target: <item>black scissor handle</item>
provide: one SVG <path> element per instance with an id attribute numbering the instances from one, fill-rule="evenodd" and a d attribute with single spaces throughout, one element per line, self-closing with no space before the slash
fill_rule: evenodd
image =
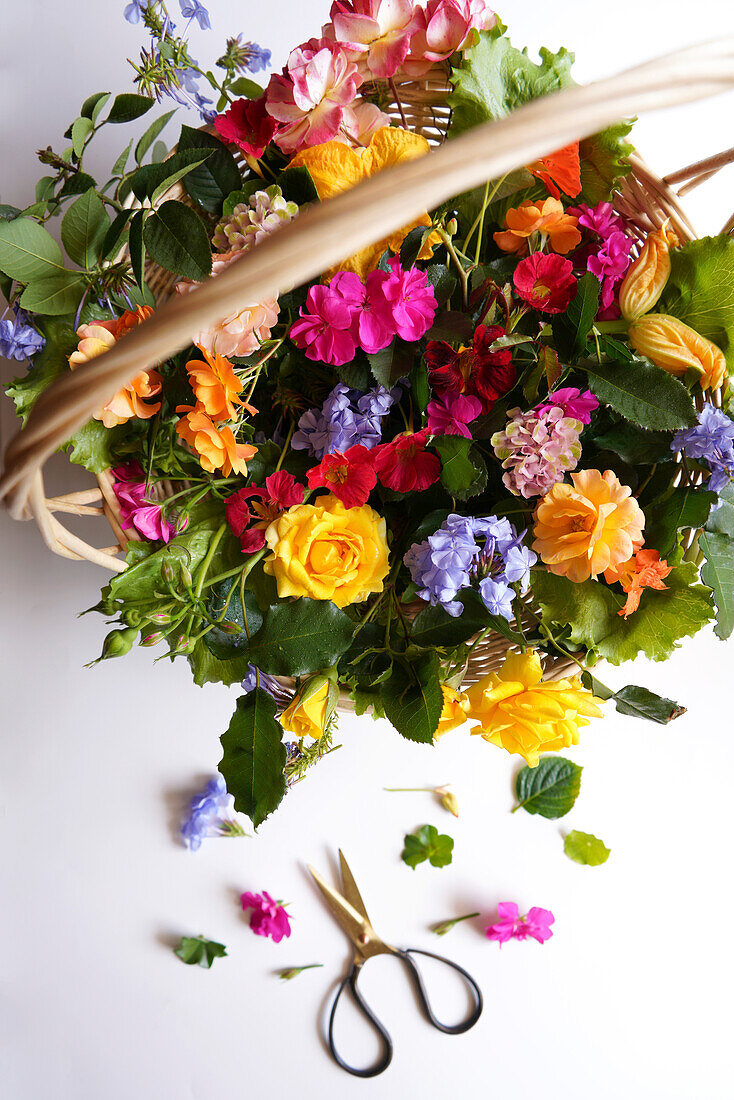
<path id="1" fill-rule="evenodd" d="M 328 1040 L 330 1051 L 337 1064 L 347 1072 L 356 1077 L 367 1078 L 379 1075 L 389 1066 L 393 1056 L 393 1045 L 390 1035 L 380 1020 L 376 1017 L 363 997 L 358 987 L 358 977 L 361 969 L 355 966 L 340 985 L 333 1003 L 329 1019 Z M 379 1037 L 382 1045 L 382 1055 L 372 1066 L 360 1069 L 352 1066 L 345 1062 L 336 1049 L 334 1038 L 334 1025 L 336 1012 L 339 1001 L 346 987 L 350 989 L 355 1004 Z"/>
<path id="2" fill-rule="evenodd" d="M 474 1026 L 480 1018 L 483 1008 L 483 999 L 481 991 L 472 976 L 463 968 L 445 957 L 429 952 L 417 949 L 408 949 L 396 952 L 406 965 L 413 980 L 419 1000 L 429 1022 L 437 1029 L 446 1034 L 462 1034 Z M 415 953 L 435 960 L 451 968 L 460 974 L 472 995 L 474 1004 L 470 1013 L 464 1020 L 452 1025 L 443 1024 L 433 1012 L 420 970 L 412 958 Z"/>

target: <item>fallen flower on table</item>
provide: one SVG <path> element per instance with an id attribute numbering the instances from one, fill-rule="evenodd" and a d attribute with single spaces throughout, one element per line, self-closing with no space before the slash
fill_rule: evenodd
<path id="1" fill-rule="evenodd" d="M 479 912 L 474 912 L 434 924 L 431 929 L 436 935 L 442 936 L 451 931 L 458 923 L 480 916 Z"/>
<path id="2" fill-rule="evenodd" d="M 412 788 L 384 788 L 384 790 L 391 793 L 406 792 L 422 792 L 431 793 L 437 796 L 442 806 L 455 817 L 459 817 L 458 806 L 458 801 L 455 794 L 448 789 L 449 784 L 433 788 L 426 787 Z"/>
<path id="3" fill-rule="evenodd" d="M 413 834 L 407 834 L 404 838 L 404 847 L 401 857 L 404 863 L 414 869 L 421 863 L 427 860 L 433 866 L 439 868 L 446 866 L 452 862 L 454 841 L 449 835 L 439 834 L 436 828 L 431 825 L 424 825 Z"/>
<path id="4" fill-rule="evenodd" d="M 250 928 L 257 935 L 271 938 L 277 943 L 291 935 L 290 919 L 282 903 L 276 901 L 264 890 L 261 894 L 254 894 L 250 892 L 246 892 L 241 895 L 241 903 L 243 911 L 252 910 L 250 918 Z"/>
<path id="5" fill-rule="evenodd" d="M 278 973 L 278 977 L 285 982 L 291 980 L 306 970 L 314 968 L 321 968 L 324 964 L 319 963 L 317 964 L 309 964 L 302 966 L 282 969 Z"/>
<path id="6" fill-rule="evenodd" d="M 486 934 L 489 939 L 503 944 L 512 939 L 524 940 L 530 937 L 542 943 L 549 939 L 553 934 L 550 928 L 555 919 L 551 911 L 538 907 L 532 907 L 525 916 L 520 916 L 518 904 L 504 901 L 497 906 L 499 920 L 486 928 Z"/>
<path id="7" fill-rule="evenodd" d="M 564 837 L 564 852 L 569 858 L 582 865 L 596 866 L 605 863 L 610 855 L 610 851 L 600 839 L 591 834 L 573 830 Z"/>
<path id="8" fill-rule="evenodd" d="M 231 814 L 233 810 L 233 800 L 227 791 L 224 779 L 220 774 L 208 781 L 206 789 L 192 798 L 188 815 L 182 822 L 180 832 L 185 845 L 192 851 L 199 850 L 203 838 L 219 836 L 247 836 L 246 832 L 235 818 L 226 815 Z"/>
<path id="9" fill-rule="evenodd" d="M 206 969 L 211 968 L 212 963 L 215 958 L 228 956 L 226 948 L 223 944 L 201 937 L 182 937 L 181 942 L 174 948 L 174 952 L 186 965 L 199 965 Z"/>

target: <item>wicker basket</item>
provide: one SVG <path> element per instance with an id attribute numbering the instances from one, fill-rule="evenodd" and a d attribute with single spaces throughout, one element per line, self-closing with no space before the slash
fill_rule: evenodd
<path id="1" fill-rule="evenodd" d="M 0 492 L 15 519 L 34 518 L 49 549 L 68 558 L 93 562 L 115 572 L 126 567 L 119 556 L 127 544 L 109 470 L 98 476 L 96 487 L 47 499 L 41 473 L 45 459 L 135 373 L 187 345 L 190 333 L 227 314 L 239 301 L 260 299 L 312 278 L 338 260 L 407 223 L 419 213 L 467 189 L 532 162 L 619 119 L 647 110 L 697 100 L 734 87 L 734 42 L 730 39 L 693 47 L 585 87 L 569 89 L 528 105 L 508 118 L 476 129 L 420 160 L 391 169 L 330 202 L 306 212 L 217 278 L 214 293 L 211 281 L 184 301 L 174 296 L 156 315 L 103 357 L 58 380 L 41 396 L 26 426 L 8 446 Z M 679 203 L 680 196 L 706 180 L 734 159 L 734 148 L 660 179 L 635 153 L 630 159 L 631 169 L 614 200 L 638 240 L 669 218 L 682 243 L 697 236 Z M 448 65 L 438 64 L 423 79 L 396 81 L 381 105 L 397 124 L 415 130 L 436 146 L 441 146 L 450 122 Z M 116 543 L 98 550 L 68 530 L 58 519 L 59 514 L 100 517 L 111 527 Z M 470 684 L 499 666 L 507 650 L 507 639 L 495 634 L 480 642 L 471 658 L 465 682 Z M 169 299 L 176 277 L 149 263 L 145 276 L 160 306 Z M 548 657 L 545 666 L 546 679 L 564 676 L 573 665 L 568 659 Z M 179 183 L 160 199 L 185 197 Z M 722 231 L 734 232 L 734 217 Z"/>

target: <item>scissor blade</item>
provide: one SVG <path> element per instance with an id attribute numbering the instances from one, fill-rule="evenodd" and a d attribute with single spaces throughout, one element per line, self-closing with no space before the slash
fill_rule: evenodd
<path id="1" fill-rule="evenodd" d="M 339 855 L 344 896 L 357 912 L 361 914 L 368 926 L 370 922 L 365 906 L 345 857 L 341 849 L 339 849 Z"/>
<path id="2" fill-rule="evenodd" d="M 340 893 L 328 885 L 322 877 L 310 866 L 306 866 L 322 893 L 334 916 L 358 951 L 360 950 L 360 939 L 369 933 L 369 922 Z"/>

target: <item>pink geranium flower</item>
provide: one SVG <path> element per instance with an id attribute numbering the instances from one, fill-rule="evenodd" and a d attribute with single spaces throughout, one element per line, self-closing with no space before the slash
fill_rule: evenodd
<path id="1" fill-rule="evenodd" d="M 565 417 L 569 417 L 577 420 L 584 424 L 590 423 L 591 415 L 599 406 L 599 401 L 588 389 L 582 393 L 577 387 L 566 387 L 551 392 L 546 401 L 537 405 L 535 410 L 539 416 L 555 407 L 561 408 Z"/>
<path id="2" fill-rule="evenodd" d="M 485 929 L 487 937 L 502 944 L 512 939 L 523 940 L 533 937 L 537 942 L 542 943 L 549 939 L 553 934 L 550 928 L 555 919 L 551 911 L 537 907 L 531 908 L 526 916 L 520 917 L 518 904 L 505 902 L 498 905 L 498 912 L 499 920 Z"/>
<path id="3" fill-rule="evenodd" d="M 388 277 L 384 271 L 376 270 L 368 274 L 366 284 L 354 272 L 338 272 L 331 281 L 330 289 L 340 295 L 351 306 L 355 337 L 360 347 L 367 353 L 374 353 L 388 346 L 395 335 L 392 312 L 384 294 L 384 284 Z"/>
<path id="4" fill-rule="evenodd" d="M 439 479 L 441 471 L 441 464 L 438 456 L 427 451 L 428 437 L 428 428 L 415 433 L 407 432 L 397 437 L 388 443 L 379 445 L 373 449 L 375 471 L 380 481 L 385 487 L 402 493 L 425 490 Z"/>
<path id="5" fill-rule="evenodd" d="M 432 435 L 460 435 L 471 439 L 471 433 L 467 426 L 482 413 L 482 403 L 477 397 L 449 391 L 430 401 L 427 408 L 428 427 Z"/>
<path id="6" fill-rule="evenodd" d="M 353 359 L 357 345 L 354 329 L 354 303 L 351 297 L 346 299 L 330 286 L 318 284 L 309 289 L 305 308 L 301 306 L 299 319 L 294 322 L 289 332 L 290 338 L 297 347 L 305 349 L 306 358 L 335 366 L 341 366 Z"/>
<path id="7" fill-rule="evenodd" d="M 252 100 L 243 98 L 235 100 L 225 112 L 214 119 L 214 125 L 219 135 L 225 142 L 238 146 L 242 151 L 258 160 L 279 129 L 279 123 L 269 115 L 266 109 L 266 99 L 264 95 Z"/>
<path id="8" fill-rule="evenodd" d="M 406 73 L 412 77 L 422 76 L 437 62 L 445 59 L 466 46 L 473 30 L 489 30 L 495 25 L 496 16 L 484 0 L 429 0 L 425 6 L 417 9 L 419 24 L 412 38 L 410 51 L 403 66 Z"/>
<path id="9" fill-rule="evenodd" d="M 362 81 L 356 66 L 338 44 L 325 38 L 310 40 L 292 51 L 282 75 L 273 74 L 266 90 L 266 108 L 269 115 L 282 125 L 275 138 L 276 143 L 285 154 L 292 154 L 305 147 L 318 145 L 335 138 L 342 130 L 349 136 L 356 136 L 359 127 L 351 106 Z"/>
<path id="10" fill-rule="evenodd" d="M 412 36 L 420 24 L 420 9 L 415 8 L 414 0 L 337 0 L 332 4 L 330 15 L 332 22 L 323 28 L 324 36 L 334 40 L 344 48 L 351 60 L 356 62 L 364 79 L 388 79 L 394 76 L 402 64 L 409 50 Z"/>
<path id="11" fill-rule="evenodd" d="M 113 468 L 111 472 L 114 479 L 112 487 L 120 506 L 121 525 L 125 530 L 133 529 L 146 540 L 168 542 L 176 533 L 175 525 L 165 519 L 162 505 L 148 502 L 145 495 L 146 485 L 145 474 L 139 463 L 135 461 Z"/>
<path id="12" fill-rule="evenodd" d="M 513 281 L 518 294 L 537 311 L 553 314 L 564 312 L 575 295 L 577 281 L 574 275 L 571 261 L 557 254 L 536 252 L 520 261 L 514 272 Z"/>
<path id="13" fill-rule="evenodd" d="M 425 272 L 414 266 L 408 269 L 403 269 L 397 257 L 393 257 L 389 262 L 391 274 L 385 279 L 381 286 L 382 293 L 391 309 L 394 328 L 398 336 L 409 342 L 416 342 L 426 333 L 433 323 L 437 307 L 434 288 L 428 282 Z"/>
<path id="14" fill-rule="evenodd" d="M 267 892 L 263 890 L 262 894 L 254 894 L 250 892 L 246 892 L 241 895 L 241 903 L 243 911 L 253 910 L 250 917 L 250 928 L 257 935 L 269 937 L 277 943 L 290 936 L 291 932 L 289 917 L 284 907 L 273 899 Z"/>

